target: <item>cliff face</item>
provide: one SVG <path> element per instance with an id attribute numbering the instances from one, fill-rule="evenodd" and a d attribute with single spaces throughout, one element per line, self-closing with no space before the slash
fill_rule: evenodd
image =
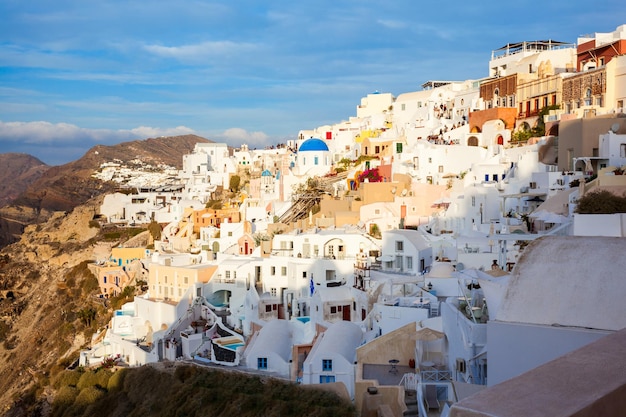
<path id="1" fill-rule="evenodd" d="M 93 219 L 99 211 L 103 195 L 114 186 L 97 180 L 91 176 L 101 163 L 116 159 L 126 161 L 139 158 L 145 162 L 181 166 L 183 154 L 191 152 L 195 144 L 207 139 L 194 137 L 163 138 L 132 142 L 111 147 L 95 147 L 79 160 L 63 166 L 50 168 L 19 197 L 0 211 L 5 218 L 0 218 L 0 231 L 14 233 L 15 242 L 0 249 L 0 376 L 0 416 L 26 416 L 49 415 L 50 378 L 77 359 L 79 350 L 89 345 L 94 331 L 107 323 L 112 312 L 110 306 L 97 296 L 99 292 L 97 280 L 87 268 L 87 263 L 95 260 L 94 251 L 110 251 L 111 246 L 120 244 L 120 240 L 110 241 Z"/>
<path id="2" fill-rule="evenodd" d="M 20 234 L 26 225 L 46 221 L 55 211 L 68 211 L 96 196 L 110 192 L 115 188 L 114 184 L 108 183 L 92 177 L 93 173 L 105 162 L 116 160 L 126 162 L 137 159 L 155 165 L 163 164 L 181 168 L 183 155 L 191 153 L 196 143 L 209 141 L 193 134 L 184 136 L 168 137 L 121 143 L 111 146 L 98 145 L 92 148 L 81 158 L 68 164 L 47 168 L 35 179 L 22 188 L 21 194 L 13 197 L 10 202 L 0 207 L 0 248 L 18 240 Z"/>
<path id="3" fill-rule="evenodd" d="M 100 231 L 91 221 L 100 199 L 78 207 L 68 214 L 57 213 L 43 224 L 27 226 L 19 241 L 3 249 L 0 253 L 0 375 L 0 404 L 7 405 L 6 409 L 0 411 L 0 416 L 10 409 L 9 404 L 44 387 L 49 376 L 56 368 L 64 368 L 75 357 L 77 350 L 88 342 L 96 322 L 106 322 L 107 310 L 100 300 L 94 297 L 97 292 L 97 282 L 87 269 L 86 262 L 92 259 Z M 84 312 L 91 308 L 96 311 L 96 317 L 90 324 L 85 318 Z"/>

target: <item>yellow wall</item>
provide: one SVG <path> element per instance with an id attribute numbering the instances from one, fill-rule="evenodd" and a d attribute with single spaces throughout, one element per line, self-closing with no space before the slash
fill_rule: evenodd
<path id="1" fill-rule="evenodd" d="M 145 258 L 145 250 L 147 249 L 141 247 L 135 248 L 114 247 L 111 251 L 111 258 L 116 259 L 116 260 L 121 259 L 122 261 L 121 265 L 123 266 L 129 264 L 132 260 Z"/>
<path id="2" fill-rule="evenodd" d="M 378 202 L 393 202 L 395 195 L 391 191 L 395 186 L 396 192 L 402 188 L 402 184 L 395 182 L 379 182 L 377 183 L 362 183 L 359 185 L 359 189 L 361 196 L 362 204 L 366 205 Z"/>
<path id="3" fill-rule="evenodd" d="M 151 298 L 167 298 L 171 300 L 178 301 L 189 287 L 198 282 L 205 283 L 209 282 L 212 277 L 217 270 L 217 266 L 213 265 L 206 265 L 190 267 L 186 266 L 169 266 L 158 264 L 150 264 L 148 282 Z M 167 292 L 164 291 L 167 287 Z"/>

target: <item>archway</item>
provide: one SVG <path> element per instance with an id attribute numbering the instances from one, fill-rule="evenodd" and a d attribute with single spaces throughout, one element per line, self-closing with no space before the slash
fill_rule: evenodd
<path id="1" fill-rule="evenodd" d="M 502 135 L 498 135 L 496 139 L 497 144 L 500 145 L 504 145 L 504 140 Z"/>
<path id="2" fill-rule="evenodd" d="M 468 138 L 468 142 L 467 145 L 470 146 L 478 146 L 479 142 L 477 137 L 476 136 L 472 136 Z"/>
<path id="3" fill-rule="evenodd" d="M 559 132 L 559 124 L 557 123 L 555 123 L 551 125 L 548 130 L 547 133 L 548 136 L 558 136 Z"/>

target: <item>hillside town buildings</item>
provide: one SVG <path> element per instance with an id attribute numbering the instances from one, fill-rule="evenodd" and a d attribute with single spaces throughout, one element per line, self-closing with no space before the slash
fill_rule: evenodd
<path id="1" fill-rule="evenodd" d="M 157 225 L 160 232 L 149 247 L 133 249 L 135 269 L 130 268 L 130 254 L 115 253 L 92 268 L 101 280 L 102 298 L 114 296 L 138 274 L 143 274 L 148 289 L 114 315 L 111 325 L 80 358 L 84 365 L 98 363 L 107 355 L 120 354 L 130 366 L 158 360 L 184 360 L 238 367 L 304 384 L 340 384 L 364 416 L 371 405 L 398 415 L 410 411 L 402 392 L 414 390 L 420 415 L 438 412 L 467 415 L 453 405 L 464 393 L 498 384 L 626 327 L 620 299 L 626 297 L 626 288 L 618 280 L 623 262 L 618 258 L 626 231 L 623 214 L 580 214 L 575 211 L 578 199 L 600 188 L 621 195 L 626 186 L 623 167 L 626 163 L 626 66 L 626 24 L 611 32 L 578 39 L 577 45 L 551 40 L 511 43 L 493 51 L 485 79 L 424 82 L 422 90 L 398 95 L 375 92 L 362 98 L 354 116 L 339 123 L 300 131 L 295 141 L 267 150 L 231 149 L 224 143 L 197 144 L 175 179 L 142 187 L 132 186 L 106 197 L 100 211 L 108 223 Z"/>

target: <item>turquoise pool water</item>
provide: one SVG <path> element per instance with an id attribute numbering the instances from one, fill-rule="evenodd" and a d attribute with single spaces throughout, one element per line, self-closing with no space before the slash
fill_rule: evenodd
<path id="1" fill-rule="evenodd" d="M 300 322 L 306 323 L 310 321 L 310 317 L 306 316 L 308 317 L 297 317 L 297 320 L 302 321 Z"/>
<path id="2" fill-rule="evenodd" d="M 243 344 L 245 343 L 233 343 L 235 344 L 230 344 L 222 346 L 225 348 L 229 348 L 228 349 L 236 351 L 237 348 L 245 345 Z"/>

